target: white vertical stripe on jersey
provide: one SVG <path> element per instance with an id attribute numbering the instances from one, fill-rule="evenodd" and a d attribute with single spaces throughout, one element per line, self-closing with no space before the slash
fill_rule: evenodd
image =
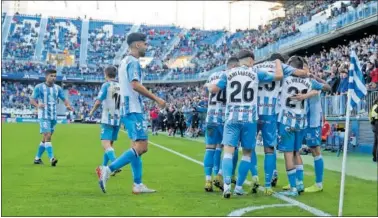
<path id="1" fill-rule="evenodd" d="M 43 87 L 44 99 L 43 103 L 45 106 L 43 108 L 43 117 L 41 118 L 46 119 L 47 119 L 48 113 L 48 105 L 47 103 L 48 99 L 48 95 L 47 88 L 45 84 L 43 84 L 42 87 Z"/>

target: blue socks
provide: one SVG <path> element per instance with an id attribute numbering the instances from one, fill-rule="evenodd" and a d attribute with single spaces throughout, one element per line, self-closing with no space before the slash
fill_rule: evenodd
<path id="1" fill-rule="evenodd" d="M 109 161 L 112 162 L 116 159 L 115 153 L 113 148 L 108 148 L 105 152 L 108 157 Z"/>
<path id="2" fill-rule="evenodd" d="M 211 181 L 212 169 L 213 169 L 214 161 L 214 157 L 215 149 L 211 148 L 207 148 L 205 152 L 204 159 L 204 170 L 206 178 L 206 181 Z"/>
<path id="3" fill-rule="evenodd" d="M 316 182 L 317 184 L 320 183 L 320 186 L 323 180 L 324 164 L 324 163 L 323 159 L 321 155 L 314 157 L 314 161 L 315 173 Z"/>
<path id="4" fill-rule="evenodd" d="M 45 142 L 45 148 L 47 152 L 48 156 L 50 160 L 53 158 L 54 158 L 53 150 L 51 142 Z"/>
<path id="5" fill-rule="evenodd" d="M 254 176 L 258 176 L 257 165 L 257 156 L 255 151 L 253 148 L 251 155 L 251 160 L 250 158 L 251 163 L 250 164 L 250 169 L 253 177 Z"/>
<path id="6" fill-rule="evenodd" d="M 107 166 L 107 165 L 109 161 L 112 162 L 116 159 L 115 155 L 114 148 L 111 147 L 111 148 L 106 149 L 104 154 L 103 161 L 103 166 Z"/>
<path id="7" fill-rule="evenodd" d="M 40 142 L 40 145 L 39 145 L 37 153 L 35 159 L 40 159 L 42 156 L 45 150 L 45 147 L 44 142 Z"/>
<path id="8" fill-rule="evenodd" d="M 220 169 L 221 159 L 222 148 L 216 148 L 214 153 L 214 157 L 213 172 L 214 175 L 217 175 Z"/>
<path id="9" fill-rule="evenodd" d="M 296 169 L 289 169 L 291 170 L 287 170 L 287 172 L 289 183 L 291 188 L 296 188 Z"/>
<path id="10" fill-rule="evenodd" d="M 142 183 L 142 161 L 140 156 L 139 156 L 131 162 L 131 165 L 133 174 L 134 182 L 135 184 L 139 184 Z"/>
<path id="11" fill-rule="evenodd" d="M 235 174 L 236 166 L 237 168 L 238 158 L 239 152 L 238 148 L 235 148 L 234 154 L 233 157 L 233 163 L 232 176 L 236 175 Z"/>
<path id="12" fill-rule="evenodd" d="M 265 156 L 264 162 L 265 180 L 265 187 L 271 187 L 271 182 L 273 174 L 273 173 L 275 166 L 275 157 L 274 153 L 266 153 Z"/>
<path id="13" fill-rule="evenodd" d="M 296 165 L 296 177 L 298 178 L 296 178 L 298 182 L 298 184 L 303 184 L 304 175 L 303 168 L 303 164 L 301 165 Z"/>
<path id="14" fill-rule="evenodd" d="M 128 164 L 134 160 L 137 159 L 138 155 L 136 151 L 132 148 L 130 148 L 130 149 L 126 151 L 119 157 L 113 162 L 109 165 L 109 168 L 112 172 L 123 167 L 124 166 Z"/>
<path id="15" fill-rule="evenodd" d="M 243 156 L 241 161 L 239 165 L 238 172 L 238 176 L 236 184 L 236 186 L 242 186 L 246 178 L 250 168 L 251 164 L 251 157 L 247 156 Z"/>
<path id="16" fill-rule="evenodd" d="M 229 153 L 225 153 L 223 157 L 222 166 L 224 182 L 225 184 L 230 185 L 231 183 L 232 170 L 233 164 L 233 155 Z"/>
<path id="17" fill-rule="evenodd" d="M 103 156 L 103 161 L 102 166 L 107 166 L 107 165 L 109 161 L 109 160 L 108 156 L 105 152 Z"/>

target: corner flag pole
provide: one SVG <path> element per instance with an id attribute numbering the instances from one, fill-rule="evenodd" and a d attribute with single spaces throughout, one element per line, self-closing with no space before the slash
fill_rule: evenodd
<path id="1" fill-rule="evenodd" d="M 344 191 L 345 187 L 345 179 L 346 169 L 347 151 L 349 139 L 349 125 L 350 121 L 351 101 L 351 90 L 352 89 L 348 88 L 347 97 L 346 119 L 345 128 L 345 133 L 343 149 L 343 157 L 342 164 L 341 177 L 340 190 L 339 205 L 338 216 L 341 217 L 343 212 Z"/>

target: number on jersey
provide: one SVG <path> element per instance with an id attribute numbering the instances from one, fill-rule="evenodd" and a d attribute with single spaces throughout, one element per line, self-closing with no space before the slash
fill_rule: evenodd
<path id="1" fill-rule="evenodd" d="M 224 90 L 220 90 L 219 92 L 214 94 L 214 93 L 211 94 L 209 102 L 209 105 L 216 105 L 217 102 L 220 102 L 224 104 L 226 103 L 226 91 Z"/>
<path id="2" fill-rule="evenodd" d="M 230 98 L 230 102 L 233 103 L 241 103 L 243 99 L 244 104 L 245 103 L 249 103 L 253 101 L 254 99 L 254 91 L 252 87 L 248 87 L 251 83 L 251 81 L 246 82 L 243 88 L 242 89 L 242 84 L 238 81 L 232 81 L 230 85 L 232 89 L 234 89 L 231 93 Z M 238 97 L 240 93 L 242 98 Z"/>
<path id="3" fill-rule="evenodd" d="M 271 92 L 272 91 L 276 88 L 276 83 L 274 80 L 273 82 L 264 84 L 264 85 L 259 86 L 259 91 Z"/>
<path id="4" fill-rule="evenodd" d="M 119 110 L 120 108 L 120 101 L 121 97 L 119 93 L 114 93 L 112 97 L 114 99 L 115 103 L 115 109 Z"/>
<path id="5" fill-rule="evenodd" d="M 303 109 L 304 109 L 304 104 L 305 100 L 299 101 L 291 100 L 289 96 L 286 100 L 286 105 L 288 108 Z M 295 95 L 299 94 L 299 91 L 297 87 L 292 86 L 288 88 L 288 94 L 291 94 L 291 96 L 295 96 Z M 306 89 L 305 89 L 301 91 L 301 94 L 306 94 L 308 90 Z"/>

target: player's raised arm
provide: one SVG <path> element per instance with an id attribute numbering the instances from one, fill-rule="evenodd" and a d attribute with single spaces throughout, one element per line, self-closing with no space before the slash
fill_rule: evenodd
<path id="1" fill-rule="evenodd" d="M 214 93 L 216 93 L 226 88 L 227 81 L 227 77 L 225 73 L 221 75 L 221 77 L 217 84 L 213 84 L 207 83 L 207 87 L 209 91 L 209 92 Z M 206 84 L 205 85 L 206 87 Z"/>
<path id="2" fill-rule="evenodd" d="M 305 94 L 298 94 L 290 97 L 290 99 L 295 100 L 301 101 L 312 97 L 317 95 L 320 94 L 320 91 L 316 90 L 311 90 L 311 91 Z"/>
<path id="3" fill-rule="evenodd" d="M 331 86 L 324 80 L 316 76 L 311 74 L 310 77 L 314 79 L 311 80 L 317 83 L 319 83 L 323 85 L 321 88 L 321 90 L 329 92 L 332 90 Z M 319 84 L 314 84 L 318 87 L 320 87 Z"/>
<path id="4" fill-rule="evenodd" d="M 274 80 L 277 81 L 282 80 L 283 76 L 283 70 L 281 61 L 278 59 L 275 60 L 276 67 L 275 71 Z"/>

